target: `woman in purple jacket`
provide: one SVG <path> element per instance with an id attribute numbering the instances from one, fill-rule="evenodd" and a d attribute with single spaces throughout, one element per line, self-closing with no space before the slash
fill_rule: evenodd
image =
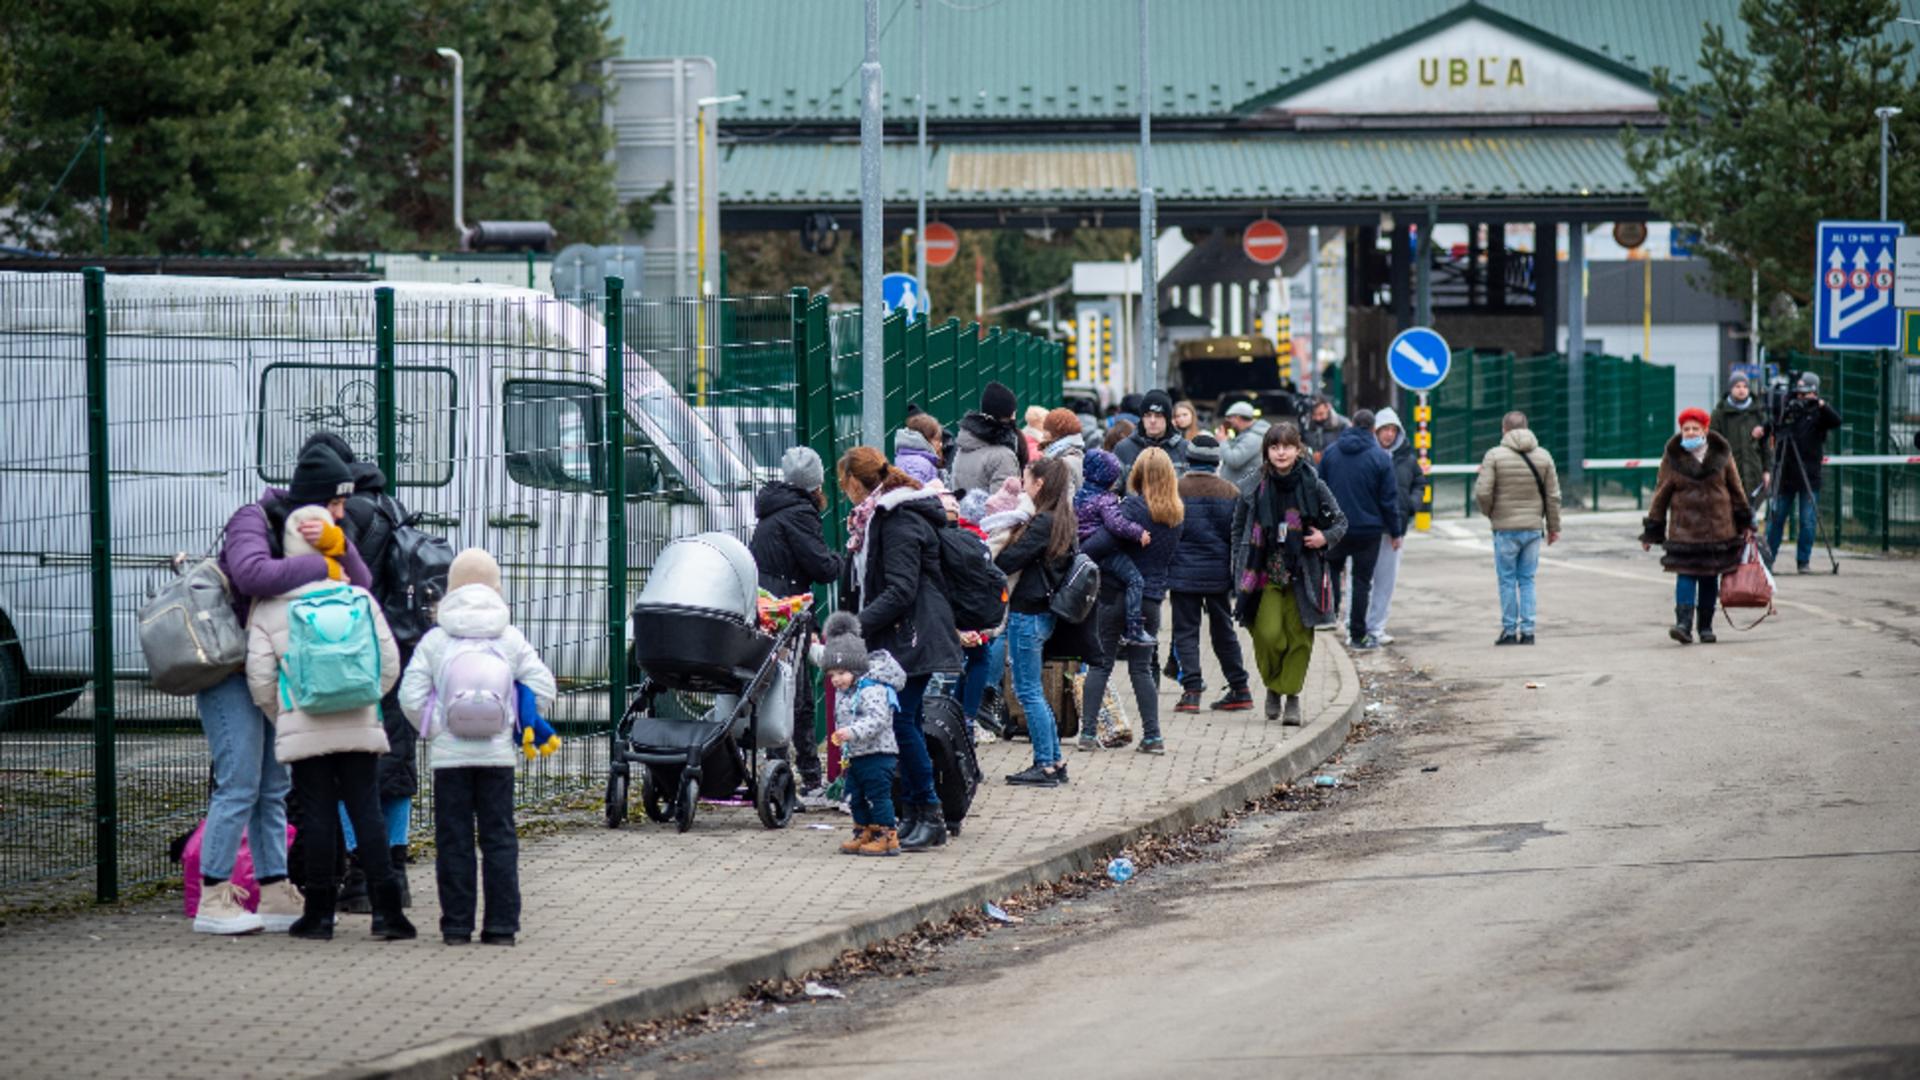
<path id="1" fill-rule="evenodd" d="M 287 930 L 303 911 L 303 898 L 287 879 L 286 800 L 291 785 L 288 770 L 274 757 L 274 728 L 251 699 L 244 673 L 238 672 L 196 696 L 197 709 L 210 747 L 215 781 L 201 842 L 202 897 L 193 927 L 196 932 L 228 934 Z M 227 521 L 219 563 L 233 587 L 236 613 L 244 626 L 254 598 L 275 596 L 329 576 L 328 558 L 318 555 L 283 558 L 278 538 L 291 511 L 303 505 L 326 505 L 338 521 L 355 486 L 348 465 L 326 445 L 311 445 L 302 451 L 288 490 L 268 488 L 257 502 L 243 506 Z M 230 881 L 243 832 L 248 838 L 261 893 L 257 912 L 246 911 L 240 890 Z M 351 584 L 368 588 L 372 576 L 349 541 L 339 562 Z M 311 542 L 318 539 L 323 523 L 311 522 Z"/>

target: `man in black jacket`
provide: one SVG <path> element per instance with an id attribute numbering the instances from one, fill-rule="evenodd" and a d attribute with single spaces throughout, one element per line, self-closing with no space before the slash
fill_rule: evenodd
<path id="1" fill-rule="evenodd" d="M 779 598 L 811 591 L 812 585 L 836 582 L 844 570 L 843 558 L 825 542 L 821 512 L 824 505 L 824 466 L 816 451 L 803 446 L 787 449 L 781 460 L 784 481 L 765 486 L 756 498 L 757 523 L 749 548 L 758 569 L 760 586 Z M 801 677 L 794 696 L 792 746 L 803 800 L 818 797 L 823 778 L 815 735 L 815 704 L 811 679 Z"/>
<path id="2" fill-rule="evenodd" d="M 1158 447 L 1167 453 L 1178 475 L 1187 471 L 1187 441 L 1171 424 L 1173 402 L 1167 391 L 1155 389 L 1143 395 L 1138 430 L 1115 447 L 1113 452 L 1129 472 L 1134 460 L 1148 447 Z M 1124 488 L 1127 474 L 1123 472 L 1120 486 Z"/>
<path id="3" fill-rule="evenodd" d="M 1841 416 L 1819 396 L 1820 378 L 1812 373 L 1802 373 L 1796 385 L 1794 400 L 1789 404 L 1778 426 L 1769 425 L 1768 432 L 1777 464 L 1767 527 L 1767 560 L 1770 568 L 1782 541 L 1787 516 L 1797 501 L 1796 572 L 1810 574 L 1827 433 L 1842 426 Z"/>

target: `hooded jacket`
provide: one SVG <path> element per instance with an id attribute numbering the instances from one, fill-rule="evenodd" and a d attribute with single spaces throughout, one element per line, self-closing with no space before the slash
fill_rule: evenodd
<path id="1" fill-rule="evenodd" d="M 1729 398 L 1723 398 L 1711 415 L 1709 431 L 1722 437 L 1728 444 L 1744 490 L 1751 493 L 1758 489 L 1769 466 L 1767 451 L 1763 441 L 1753 437 L 1754 428 L 1765 426 L 1767 418 L 1765 407 L 1750 395 L 1745 408 L 1737 408 Z"/>
<path id="2" fill-rule="evenodd" d="M 283 558 L 277 541 L 287 515 L 285 490 L 271 487 L 264 489 L 258 501 L 244 505 L 233 514 L 224 528 L 222 546 L 217 562 L 232 584 L 236 617 L 245 626 L 254 599 L 283 595 L 301 585 L 328 580 L 327 559 L 315 553 Z M 349 583 L 362 588 L 371 588 L 370 571 L 349 537 L 345 552 L 340 561 Z"/>
<path id="3" fill-rule="evenodd" d="M 976 411 L 967 414 L 961 421 L 952 471 L 954 490 L 962 492 L 980 489 L 995 490 L 1009 476 L 1018 475 L 1026 464 L 1026 446 L 1024 438 L 1011 422 L 994 418 Z"/>
<path id="4" fill-rule="evenodd" d="M 895 434 L 895 465 L 904 468 L 903 461 L 908 458 L 918 458 L 924 460 L 931 468 L 935 476 L 945 480 L 947 471 L 945 462 L 923 435 L 908 426 L 897 430 Z"/>
<path id="5" fill-rule="evenodd" d="M 1393 465 L 1396 487 L 1400 497 L 1403 533 L 1409 528 L 1421 504 L 1424 485 L 1416 451 L 1403 428 L 1392 447 L 1387 450 Z"/>
<path id="6" fill-rule="evenodd" d="M 1547 533 L 1560 532 L 1560 488 L 1552 455 L 1540 446 L 1534 434 L 1528 429 L 1519 428 L 1505 433 L 1500 443 L 1485 454 L 1475 481 L 1474 498 L 1479 511 L 1489 518 L 1493 531 L 1529 531 L 1541 529 L 1543 517 Z M 1539 476 L 1539 484 L 1528 468 L 1529 461 Z M 1543 484 L 1546 495 L 1544 507 L 1540 489 Z"/>
<path id="7" fill-rule="evenodd" d="M 1249 428 L 1237 434 L 1222 446 L 1219 477 L 1237 489 L 1244 488 L 1259 472 L 1261 447 L 1271 424 L 1266 418 L 1257 418 Z"/>
<path id="8" fill-rule="evenodd" d="M 1392 458 L 1379 444 L 1372 431 L 1349 426 L 1326 450 L 1319 466 L 1319 472 L 1347 517 L 1349 536 L 1357 540 L 1384 535 L 1398 538 L 1404 534 L 1406 521 L 1401 511 L 1401 499 Z"/>
<path id="9" fill-rule="evenodd" d="M 289 615 L 293 600 L 306 593 L 342 587 L 336 582 L 322 581 L 299 585 L 282 595 L 259 599 L 253 606 L 248 624 L 248 651 L 244 669 L 252 699 L 275 729 L 275 758 L 283 764 L 329 754 L 360 752 L 384 755 L 389 747 L 377 704 L 333 713 L 310 715 L 296 708 L 283 711 L 279 687 L 280 662 L 288 650 L 290 630 Z M 400 677 L 399 651 L 377 601 L 361 586 L 346 586 L 370 600 L 379 654 L 381 694 L 391 689 Z"/>
<path id="10" fill-rule="evenodd" d="M 839 579 L 844 569 L 843 557 L 829 548 L 824 537 L 822 517 L 810 493 L 786 482 L 773 482 L 762 488 L 755 500 L 757 523 L 748 546 L 758 568 L 759 586 L 779 598 L 810 591 L 814 584 L 831 583 Z"/>
<path id="11" fill-rule="evenodd" d="M 902 486 L 880 495 L 866 530 L 862 550 L 850 553 L 842 579 L 841 608 L 858 613 L 862 638 L 872 649 L 889 651 L 909 676 L 959 672 L 965 664 L 941 568 L 938 529 L 950 527 L 942 504 L 936 493 Z"/>
<path id="12" fill-rule="evenodd" d="M 445 665 L 464 642 L 486 641 L 513 670 L 515 680 L 530 689 L 543 709 L 551 709 L 556 695 L 555 678 L 532 646 L 512 623 L 505 599 L 486 584 L 471 584 L 452 590 L 438 603 L 437 625 L 421 638 L 401 680 L 399 698 L 402 710 L 416 731 L 426 729 L 429 703 Z M 517 759 L 510 729 L 488 740 L 456 737 L 437 721 L 430 741 L 432 768 L 513 766 Z M 441 705 L 436 698 L 431 707 L 437 710 Z"/>
<path id="13" fill-rule="evenodd" d="M 1184 527 L 1168 569 L 1168 587 L 1175 592 L 1214 594 L 1224 594 L 1232 590 L 1231 561 L 1234 510 L 1240 494 L 1236 486 L 1217 475 L 1195 468 L 1179 480 L 1178 493 L 1186 508 Z"/>
<path id="14" fill-rule="evenodd" d="M 836 693 L 834 730 L 848 734 L 841 753 L 849 758 L 881 754 L 898 754 L 898 746 L 894 733 L 894 707 L 885 688 L 890 688 L 897 694 L 906 686 L 907 674 L 887 650 L 873 650 L 868 655 L 868 668 L 861 681 L 883 685 L 857 685 L 857 692 Z"/>
<path id="15" fill-rule="evenodd" d="M 1041 457 L 1057 458 L 1067 465 L 1072 477 L 1072 486 L 1077 490 L 1083 482 L 1085 453 L 1085 441 L 1083 435 L 1074 432 L 1046 444 L 1041 448 Z"/>
<path id="16" fill-rule="evenodd" d="M 1753 527 L 1752 512 L 1728 441 L 1710 430 L 1702 459 L 1681 446 L 1679 434 L 1670 438 L 1661 461 L 1656 488 L 1640 540 L 1663 546 L 1662 567 L 1670 572 L 1697 575 L 1717 575 L 1738 565 L 1745 533 Z"/>

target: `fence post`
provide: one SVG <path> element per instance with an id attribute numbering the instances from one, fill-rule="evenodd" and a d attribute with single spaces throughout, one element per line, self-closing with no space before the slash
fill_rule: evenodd
<path id="1" fill-rule="evenodd" d="M 118 825 L 111 536 L 107 346 L 107 314 L 104 293 L 104 268 L 94 267 L 83 270 L 86 355 L 87 429 L 89 460 L 90 562 L 92 598 L 94 793 L 96 866 L 96 900 L 104 904 L 118 899 L 117 829 Z"/>
<path id="2" fill-rule="evenodd" d="M 397 490 L 399 483 L 397 464 L 397 437 L 394 339 L 394 291 L 390 286 L 375 289 L 376 368 L 375 373 L 377 445 L 378 464 L 391 488 Z"/>
<path id="3" fill-rule="evenodd" d="M 626 629 L 626 545 L 624 454 L 624 335 L 623 278 L 609 275 L 604 281 L 606 475 L 607 481 L 607 648 L 610 740 L 615 739 L 627 692 Z"/>
<path id="4" fill-rule="evenodd" d="M 1895 361 L 1891 353 L 1883 351 L 1876 354 L 1878 359 L 1878 430 L 1871 453 L 1890 454 L 1894 452 L 1891 428 L 1892 365 Z M 1880 521 L 1881 545 L 1883 552 L 1889 551 L 1891 546 L 1891 469 L 1876 468 L 1878 509 Z"/>

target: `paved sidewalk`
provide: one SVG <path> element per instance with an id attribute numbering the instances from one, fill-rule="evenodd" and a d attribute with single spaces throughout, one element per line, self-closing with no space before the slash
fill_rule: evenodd
<path id="1" fill-rule="evenodd" d="M 1261 712 L 1173 714 L 1177 686 L 1162 686 L 1168 755 L 1068 751 L 1072 783 L 1052 790 L 1010 788 L 999 779 L 1028 761 L 1026 742 L 982 747 L 983 784 L 962 836 L 940 852 L 882 860 L 846 858 L 835 850 L 848 819 L 838 814 L 802 815 L 784 832 L 763 830 L 751 808 L 703 807 L 691 834 L 635 820 L 618 831 L 589 827 L 522 843 L 523 929 L 517 949 L 445 947 L 438 939 L 431 864 L 412 867 L 419 942 L 382 944 L 366 937 L 366 917 L 345 916 L 330 946 L 265 935 L 234 939 L 192 934 L 176 900 L 137 912 L 26 923 L 0 931 L 0 966 L 10 993 L 9 1022 L 0 1034 L 0 1074 L 18 1080 L 83 1072 L 100 1078 L 406 1074 L 446 1075 L 477 1051 L 526 1053 L 595 1020 L 671 1013 L 725 998 L 750 980 L 804 971 L 853 946 L 903 932 L 916 923 L 1103 858 L 1132 828 L 1197 821 L 1270 784 L 1285 770 L 1296 775 L 1339 744 L 1358 692 L 1354 669 L 1330 634 L 1321 636 L 1303 699 L 1312 722 L 1304 731 L 1266 722 Z M 1210 688 L 1223 686 L 1208 658 Z"/>

